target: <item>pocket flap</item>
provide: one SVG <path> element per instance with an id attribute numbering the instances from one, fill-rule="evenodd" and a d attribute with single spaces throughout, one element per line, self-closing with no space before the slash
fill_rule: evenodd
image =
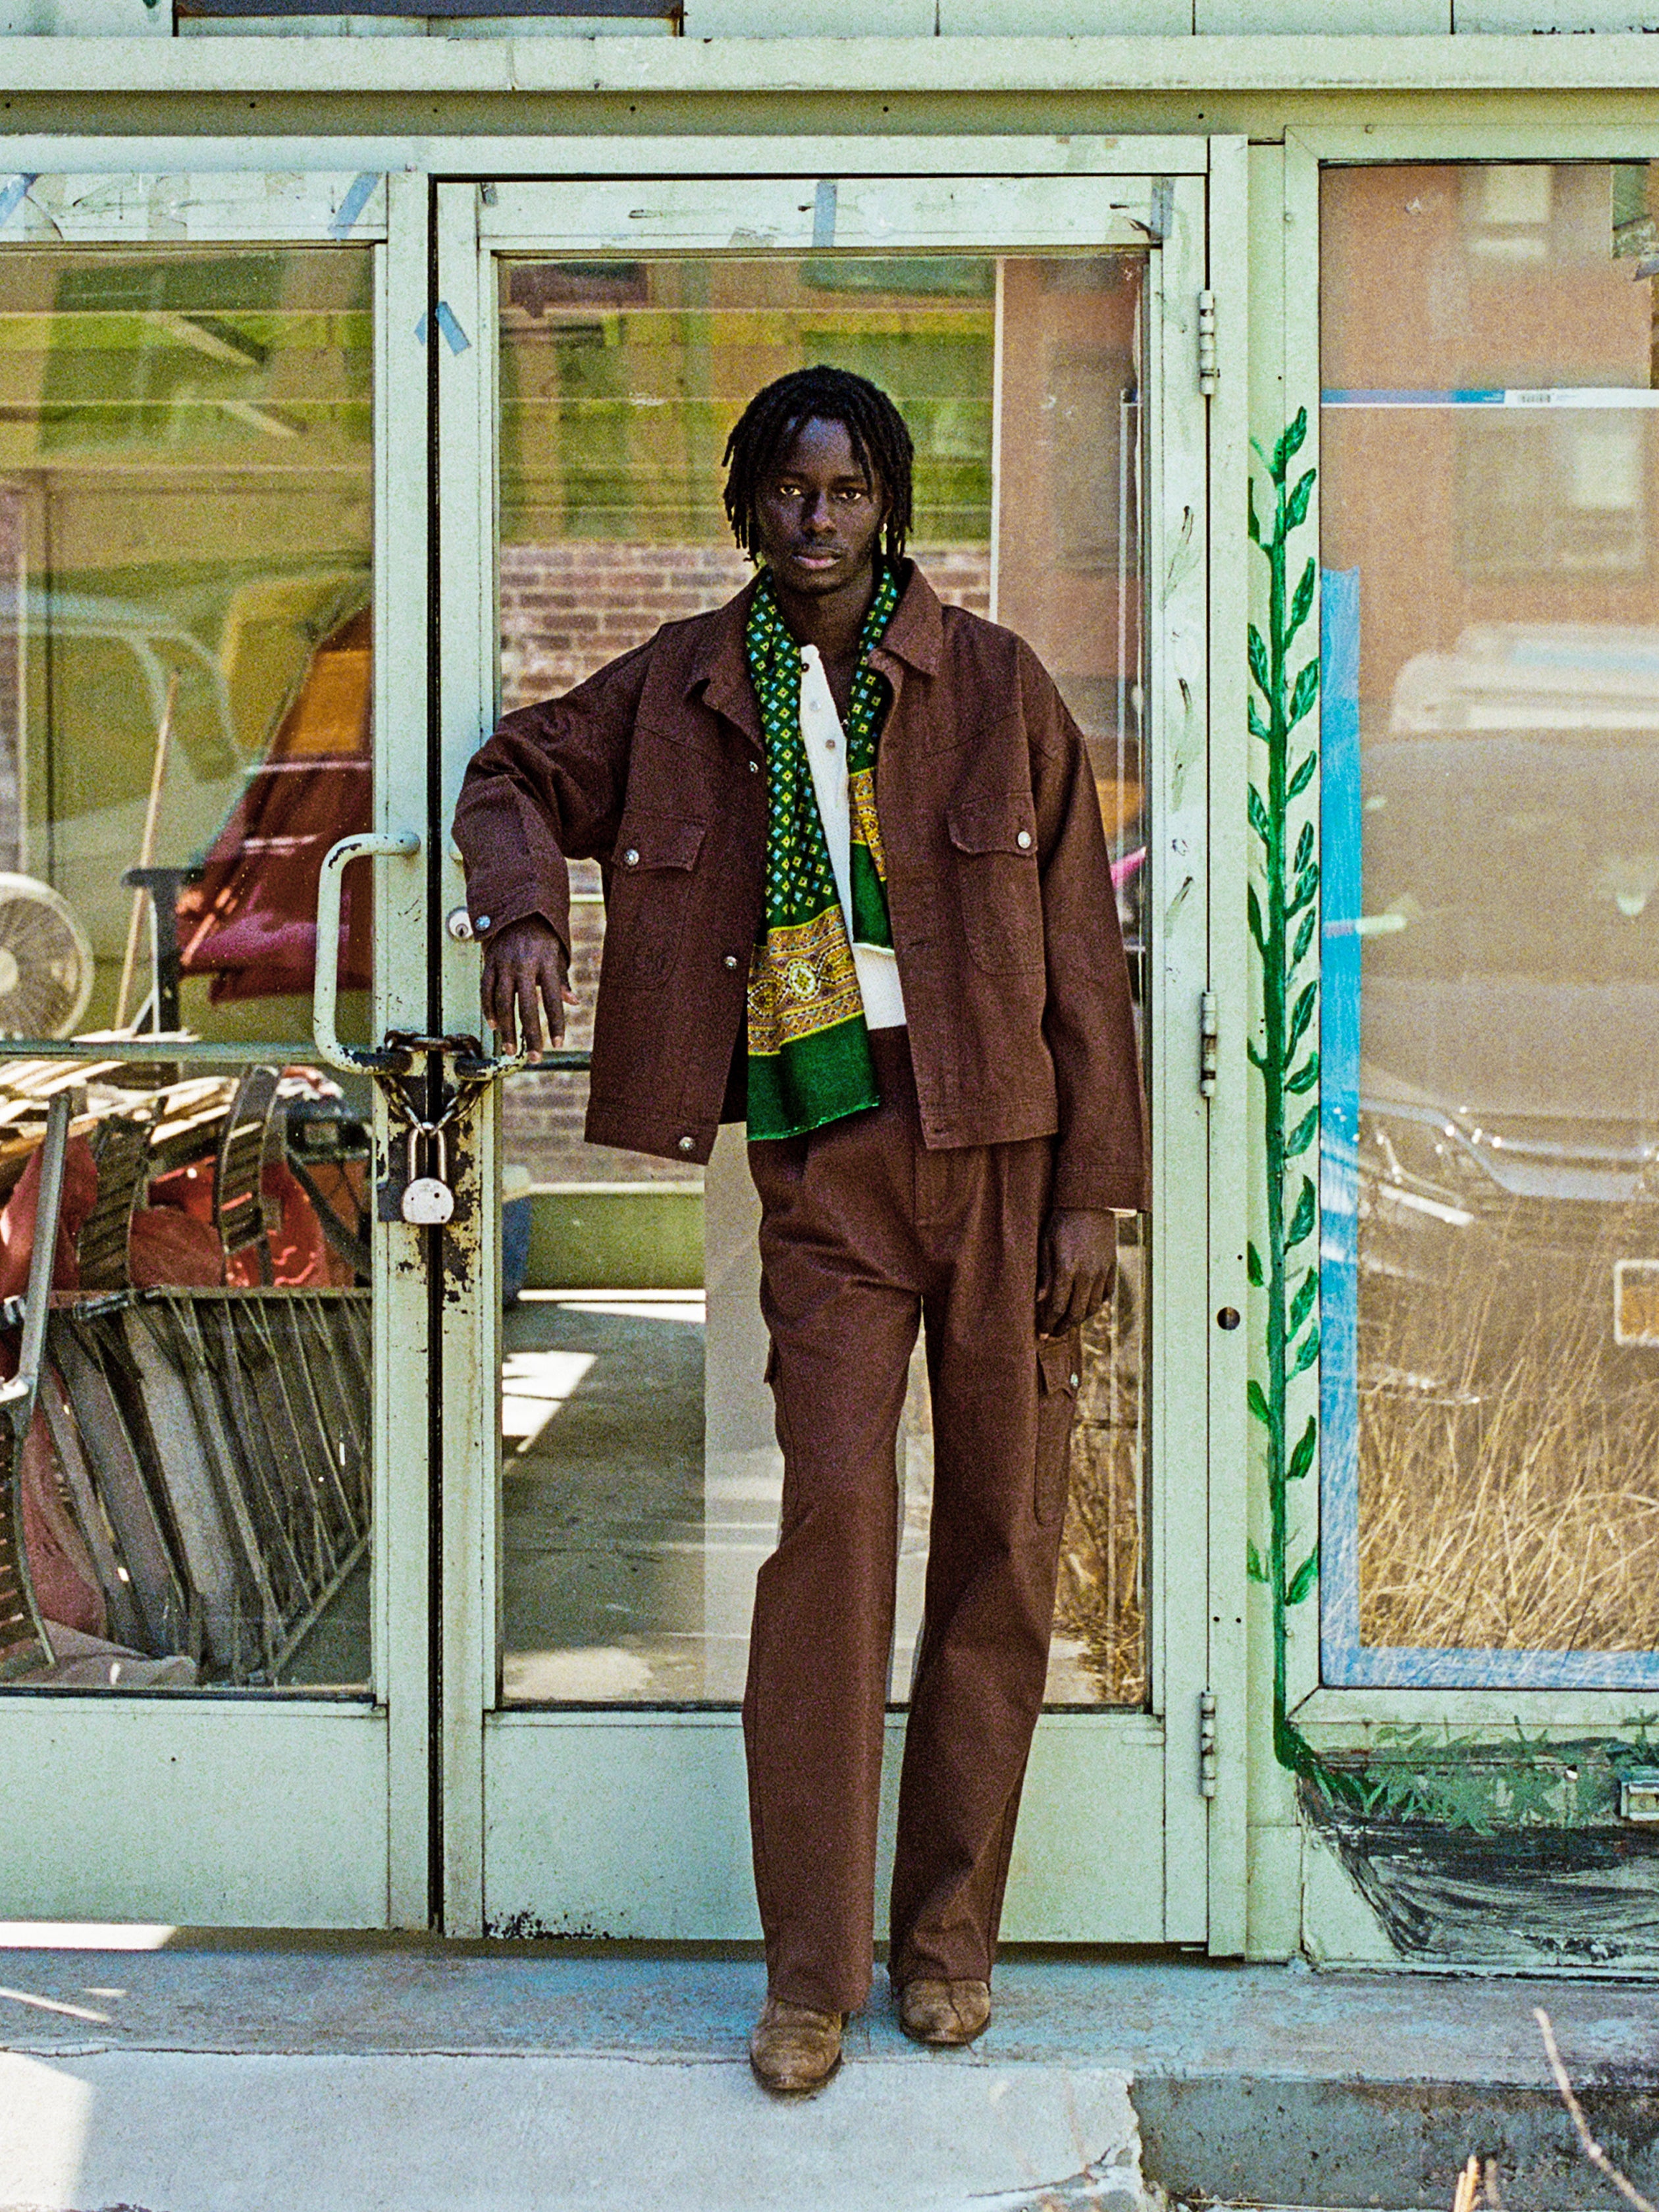
<path id="1" fill-rule="evenodd" d="M 613 855 L 613 866 L 621 872 L 668 868 L 689 870 L 695 866 L 705 832 L 705 823 L 666 816 L 639 812 L 626 819 L 619 833 Z"/>
<path id="2" fill-rule="evenodd" d="M 1036 845 L 1034 815 L 1030 801 L 1011 797 L 953 805 L 948 812 L 948 827 L 952 843 L 959 850 L 971 854 L 1001 853 L 1034 854 Z"/>

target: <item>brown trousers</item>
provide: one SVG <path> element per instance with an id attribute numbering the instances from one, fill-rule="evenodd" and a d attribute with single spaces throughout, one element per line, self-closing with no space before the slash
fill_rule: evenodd
<path id="1" fill-rule="evenodd" d="M 744 1711 L 756 1882 L 772 1994 L 826 2011 L 857 2010 L 871 1982 L 879 1792 L 897 1568 L 896 1439 L 919 1316 L 925 1328 L 935 1436 L 934 1494 L 924 1607 L 905 1741 L 891 1905 L 890 1978 L 989 1978 L 1026 1761 L 1044 1688 L 1079 1352 L 1075 1338 L 1039 1341 L 1034 1328 L 1038 1248 L 1050 1185 L 1050 1139 L 929 1152 L 922 1138 L 905 1031 L 872 1035 L 881 1105 L 803 1138 L 752 1144 L 750 1166 L 761 1200 L 762 1308 L 773 1344 L 769 1370 L 785 1468 L 779 1544 L 759 1575 Z"/>

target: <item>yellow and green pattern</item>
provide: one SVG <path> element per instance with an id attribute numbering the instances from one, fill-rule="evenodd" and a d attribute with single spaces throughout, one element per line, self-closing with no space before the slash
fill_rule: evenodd
<path id="1" fill-rule="evenodd" d="M 748 985 L 748 1134 L 751 1139 L 796 1136 L 879 1103 L 857 973 L 800 726 L 801 650 L 782 618 L 768 574 L 761 573 L 745 632 L 747 659 L 760 712 L 768 766 L 768 830 L 763 932 L 754 950 Z M 875 809 L 875 769 L 880 732 L 890 696 L 888 685 L 866 658 L 887 628 L 899 596 L 895 572 L 884 563 L 862 633 L 845 728 L 851 819 L 851 882 L 854 939 L 860 945 L 891 948 L 884 859 Z"/>

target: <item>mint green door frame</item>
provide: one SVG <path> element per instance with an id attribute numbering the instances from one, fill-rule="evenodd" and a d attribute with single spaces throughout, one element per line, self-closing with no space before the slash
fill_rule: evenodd
<path id="1" fill-rule="evenodd" d="M 373 1535 L 372 1561 L 372 1695 L 363 1701 L 282 1697 L 61 1695 L 0 1698 L 0 1789 L 8 1808 L 6 1909 L 12 1917 L 217 1924 L 423 1928 L 428 1924 L 427 1287 L 419 1234 L 399 1225 L 373 1231 Z M 427 358 L 416 334 L 427 288 L 427 186 L 416 176 L 325 169 L 262 172 L 249 149 L 242 163 L 193 173 L 157 163 L 112 173 L 106 158 L 37 178 L 0 239 L 0 258 L 35 246 L 197 243 L 206 246 L 369 244 L 374 258 L 374 825 L 380 833 L 427 833 Z M 375 870 L 374 1025 L 425 1029 L 427 1004 L 427 897 L 418 861 Z M 203 1071 L 313 1057 L 308 1039 L 249 1045 L 132 1047 L 131 1056 L 199 1063 Z M 376 1143 L 386 1143 L 384 1104 L 376 1104 Z M 40 1056 L 75 1057 L 68 1044 Z"/>
<path id="2" fill-rule="evenodd" d="M 1150 910 L 1158 919 L 1151 1054 L 1155 1131 L 1151 1707 L 1146 1713 L 1048 1714 L 1038 1729 L 1005 1923 L 1009 1938 L 1243 1946 L 1244 1917 L 1242 1356 L 1241 1334 L 1211 1328 L 1217 1304 L 1243 1305 L 1243 962 L 1226 933 L 1243 909 L 1242 847 L 1225 805 L 1213 806 L 1209 756 L 1218 702 L 1244 726 L 1238 676 L 1212 639 L 1217 613 L 1243 620 L 1208 560 L 1213 514 L 1242 501 L 1244 168 L 1239 141 L 1009 142 L 821 141 L 756 172 L 756 148 L 731 143 L 732 183 L 675 177 L 673 150 L 589 143 L 583 182 L 439 186 L 436 286 L 464 343 L 438 354 L 440 719 L 445 807 L 497 710 L 494 517 L 497 253 L 708 252 L 760 230 L 789 252 L 809 245 L 816 179 L 839 179 L 837 244 L 892 251 L 1158 243 L 1152 258 L 1156 402 L 1148 546 L 1155 799 Z M 444 1925 L 459 1936 L 512 1923 L 666 1939 L 754 1936 L 738 1723 L 735 1713 L 501 1709 L 497 1699 L 496 1376 L 500 1362 L 496 1207 L 484 1206 L 475 1276 L 445 1294 L 443 1647 Z M 469 1027 L 477 1008 L 476 950 L 445 946 L 445 1026 Z M 1220 1085 L 1213 1099 L 1199 1090 L 1200 1012 L 1219 981 L 1232 1018 L 1220 1031 Z M 1209 290 L 1231 344 L 1212 398 L 1199 387 L 1199 295 Z M 495 1101 L 476 1116 L 476 1158 L 487 1193 L 498 1176 Z M 445 909 L 464 895 L 452 854 L 440 892 Z M 1216 1755 L 1203 1759 L 1206 1699 L 1214 1699 Z"/>

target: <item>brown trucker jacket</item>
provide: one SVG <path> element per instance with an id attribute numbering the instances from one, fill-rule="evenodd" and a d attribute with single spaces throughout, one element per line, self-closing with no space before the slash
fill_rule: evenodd
<path id="1" fill-rule="evenodd" d="M 1144 1114 L 1127 970 L 1094 782 L 1081 735 L 1032 649 L 1011 632 L 942 602 L 909 563 L 899 608 L 871 659 L 893 688 L 877 757 L 877 794 L 890 911 L 926 1146 L 934 1150 L 1055 1136 L 1055 1206 L 1140 1208 L 1147 1202 Z M 474 929 L 483 939 L 530 915 L 544 917 L 569 946 L 568 858 L 597 859 L 603 874 L 608 921 L 594 1025 L 588 1140 L 698 1163 L 708 1159 L 743 1036 L 750 952 L 761 927 L 767 817 L 764 740 L 743 647 L 752 586 L 716 612 L 673 623 L 563 696 L 510 714 L 469 765 L 455 819 Z"/>

